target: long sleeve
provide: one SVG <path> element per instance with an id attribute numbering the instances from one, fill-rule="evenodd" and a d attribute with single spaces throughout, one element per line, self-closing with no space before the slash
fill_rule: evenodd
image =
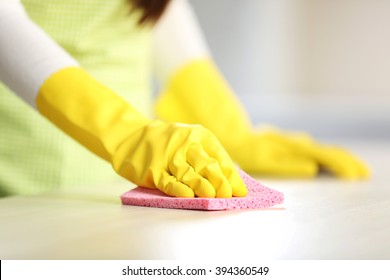
<path id="1" fill-rule="evenodd" d="M 35 101 L 39 88 L 48 77 L 52 74 L 63 68 L 78 65 L 78 63 L 40 28 L 34 22 L 30 20 L 19 0 L 5 0 L 0 2 L 0 80 L 6 85 L 15 93 L 35 108 Z"/>
<path id="2" fill-rule="evenodd" d="M 192 61 L 199 59 L 210 58 L 211 55 L 199 23 L 191 6 L 187 0 L 173 0 L 168 6 L 162 17 L 153 28 L 153 58 L 156 76 L 158 81 L 162 86 L 166 84 L 171 77 L 181 68 Z"/>

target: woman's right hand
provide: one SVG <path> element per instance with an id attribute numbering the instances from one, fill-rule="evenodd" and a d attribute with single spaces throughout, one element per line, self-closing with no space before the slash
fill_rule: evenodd
<path id="1" fill-rule="evenodd" d="M 60 70 L 49 77 L 41 87 L 37 97 L 37 106 L 38 110 L 61 129 L 94 153 L 112 164 L 117 173 L 138 185 L 150 188 L 157 188 L 168 195 L 179 197 L 222 197 L 245 196 L 247 192 L 246 188 L 235 166 L 225 150 L 214 135 L 204 127 L 197 125 L 187 125 L 160 121 L 147 118 L 119 96 L 95 80 L 81 68 L 71 67 Z"/>
<path id="2" fill-rule="evenodd" d="M 150 188 L 156 188 L 168 195 L 179 197 L 209 197 L 228 198 L 234 196 L 241 197 L 247 195 L 247 190 L 234 164 L 227 153 L 214 135 L 207 129 L 199 125 L 189 125 L 178 123 L 169 123 L 161 121 L 153 121 L 131 134 L 119 145 L 113 156 L 112 161 L 115 170 L 122 176 L 140 186 Z"/>

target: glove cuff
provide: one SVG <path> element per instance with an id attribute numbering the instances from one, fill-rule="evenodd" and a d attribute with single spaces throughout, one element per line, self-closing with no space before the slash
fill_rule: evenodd
<path id="1" fill-rule="evenodd" d="M 88 73 L 81 68 L 77 67 L 69 67 L 56 72 L 47 79 L 40 88 L 39 92 L 36 99 L 36 104 L 39 111 L 41 113 L 62 130 L 96 154 L 101 157 L 111 162 L 112 156 L 115 152 L 118 146 L 129 134 L 143 126 L 150 121 L 132 107 L 123 99 L 91 77 Z"/>

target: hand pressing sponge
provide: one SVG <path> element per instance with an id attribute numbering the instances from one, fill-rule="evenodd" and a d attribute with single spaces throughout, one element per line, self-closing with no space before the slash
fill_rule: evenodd
<path id="1" fill-rule="evenodd" d="M 248 190 L 248 193 L 246 197 L 221 198 L 186 198 L 172 197 L 168 196 L 156 189 L 150 189 L 139 187 L 122 194 L 121 198 L 122 204 L 127 205 L 152 207 L 161 208 L 189 209 L 200 210 L 222 210 L 245 209 L 250 209 L 267 208 L 282 203 L 284 199 L 283 193 L 264 186 L 260 183 L 241 170 L 238 170 Z"/>

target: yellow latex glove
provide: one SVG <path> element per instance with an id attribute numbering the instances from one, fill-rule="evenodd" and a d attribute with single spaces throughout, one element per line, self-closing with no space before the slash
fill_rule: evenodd
<path id="1" fill-rule="evenodd" d="M 321 144 L 314 141 L 309 135 L 302 133 L 291 133 L 282 132 L 274 128 L 267 128 L 257 131 L 245 138 L 241 144 L 244 148 L 241 152 L 236 154 L 236 158 L 242 164 L 242 168 L 250 172 L 258 173 L 275 176 L 294 177 L 315 177 L 321 169 L 329 172 L 340 178 L 347 179 L 361 179 L 368 178 L 370 173 L 368 168 L 355 156 L 343 149 L 335 146 Z"/>
<path id="2" fill-rule="evenodd" d="M 285 133 L 275 130 L 254 130 L 245 111 L 211 61 L 205 59 L 191 62 L 179 70 L 172 78 L 156 102 L 155 110 L 158 117 L 168 121 L 178 121 L 193 124 L 200 124 L 211 130 L 218 138 L 227 150 L 232 158 L 245 170 L 249 172 L 275 176 L 294 177 L 314 177 L 320 169 L 324 169 L 341 178 L 356 179 L 365 178 L 369 176 L 368 168 L 358 159 L 346 151 L 336 147 L 322 145 L 314 141 L 308 136 Z"/>
<path id="3" fill-rule="evenodd" d="M 150 188 L 157 188 L 168 195 L 180 197 L 222 197 L 245 196 L 247 191 L 232 161 L 215 136 L 208 130 L 198 125 L 187 125 L 176 123 L 169 123 L 157 120 L 151 120 L 145 117 L 117 95 L 97 82 L 82 69 L 75 67 L 71 67 L 59 71 L 47 79 L 41 87 L 36 101 L 39 111 L 60 128 L 93 152 L 107 161 L 111 162 L 117 173 L 138 185 Z"/>

